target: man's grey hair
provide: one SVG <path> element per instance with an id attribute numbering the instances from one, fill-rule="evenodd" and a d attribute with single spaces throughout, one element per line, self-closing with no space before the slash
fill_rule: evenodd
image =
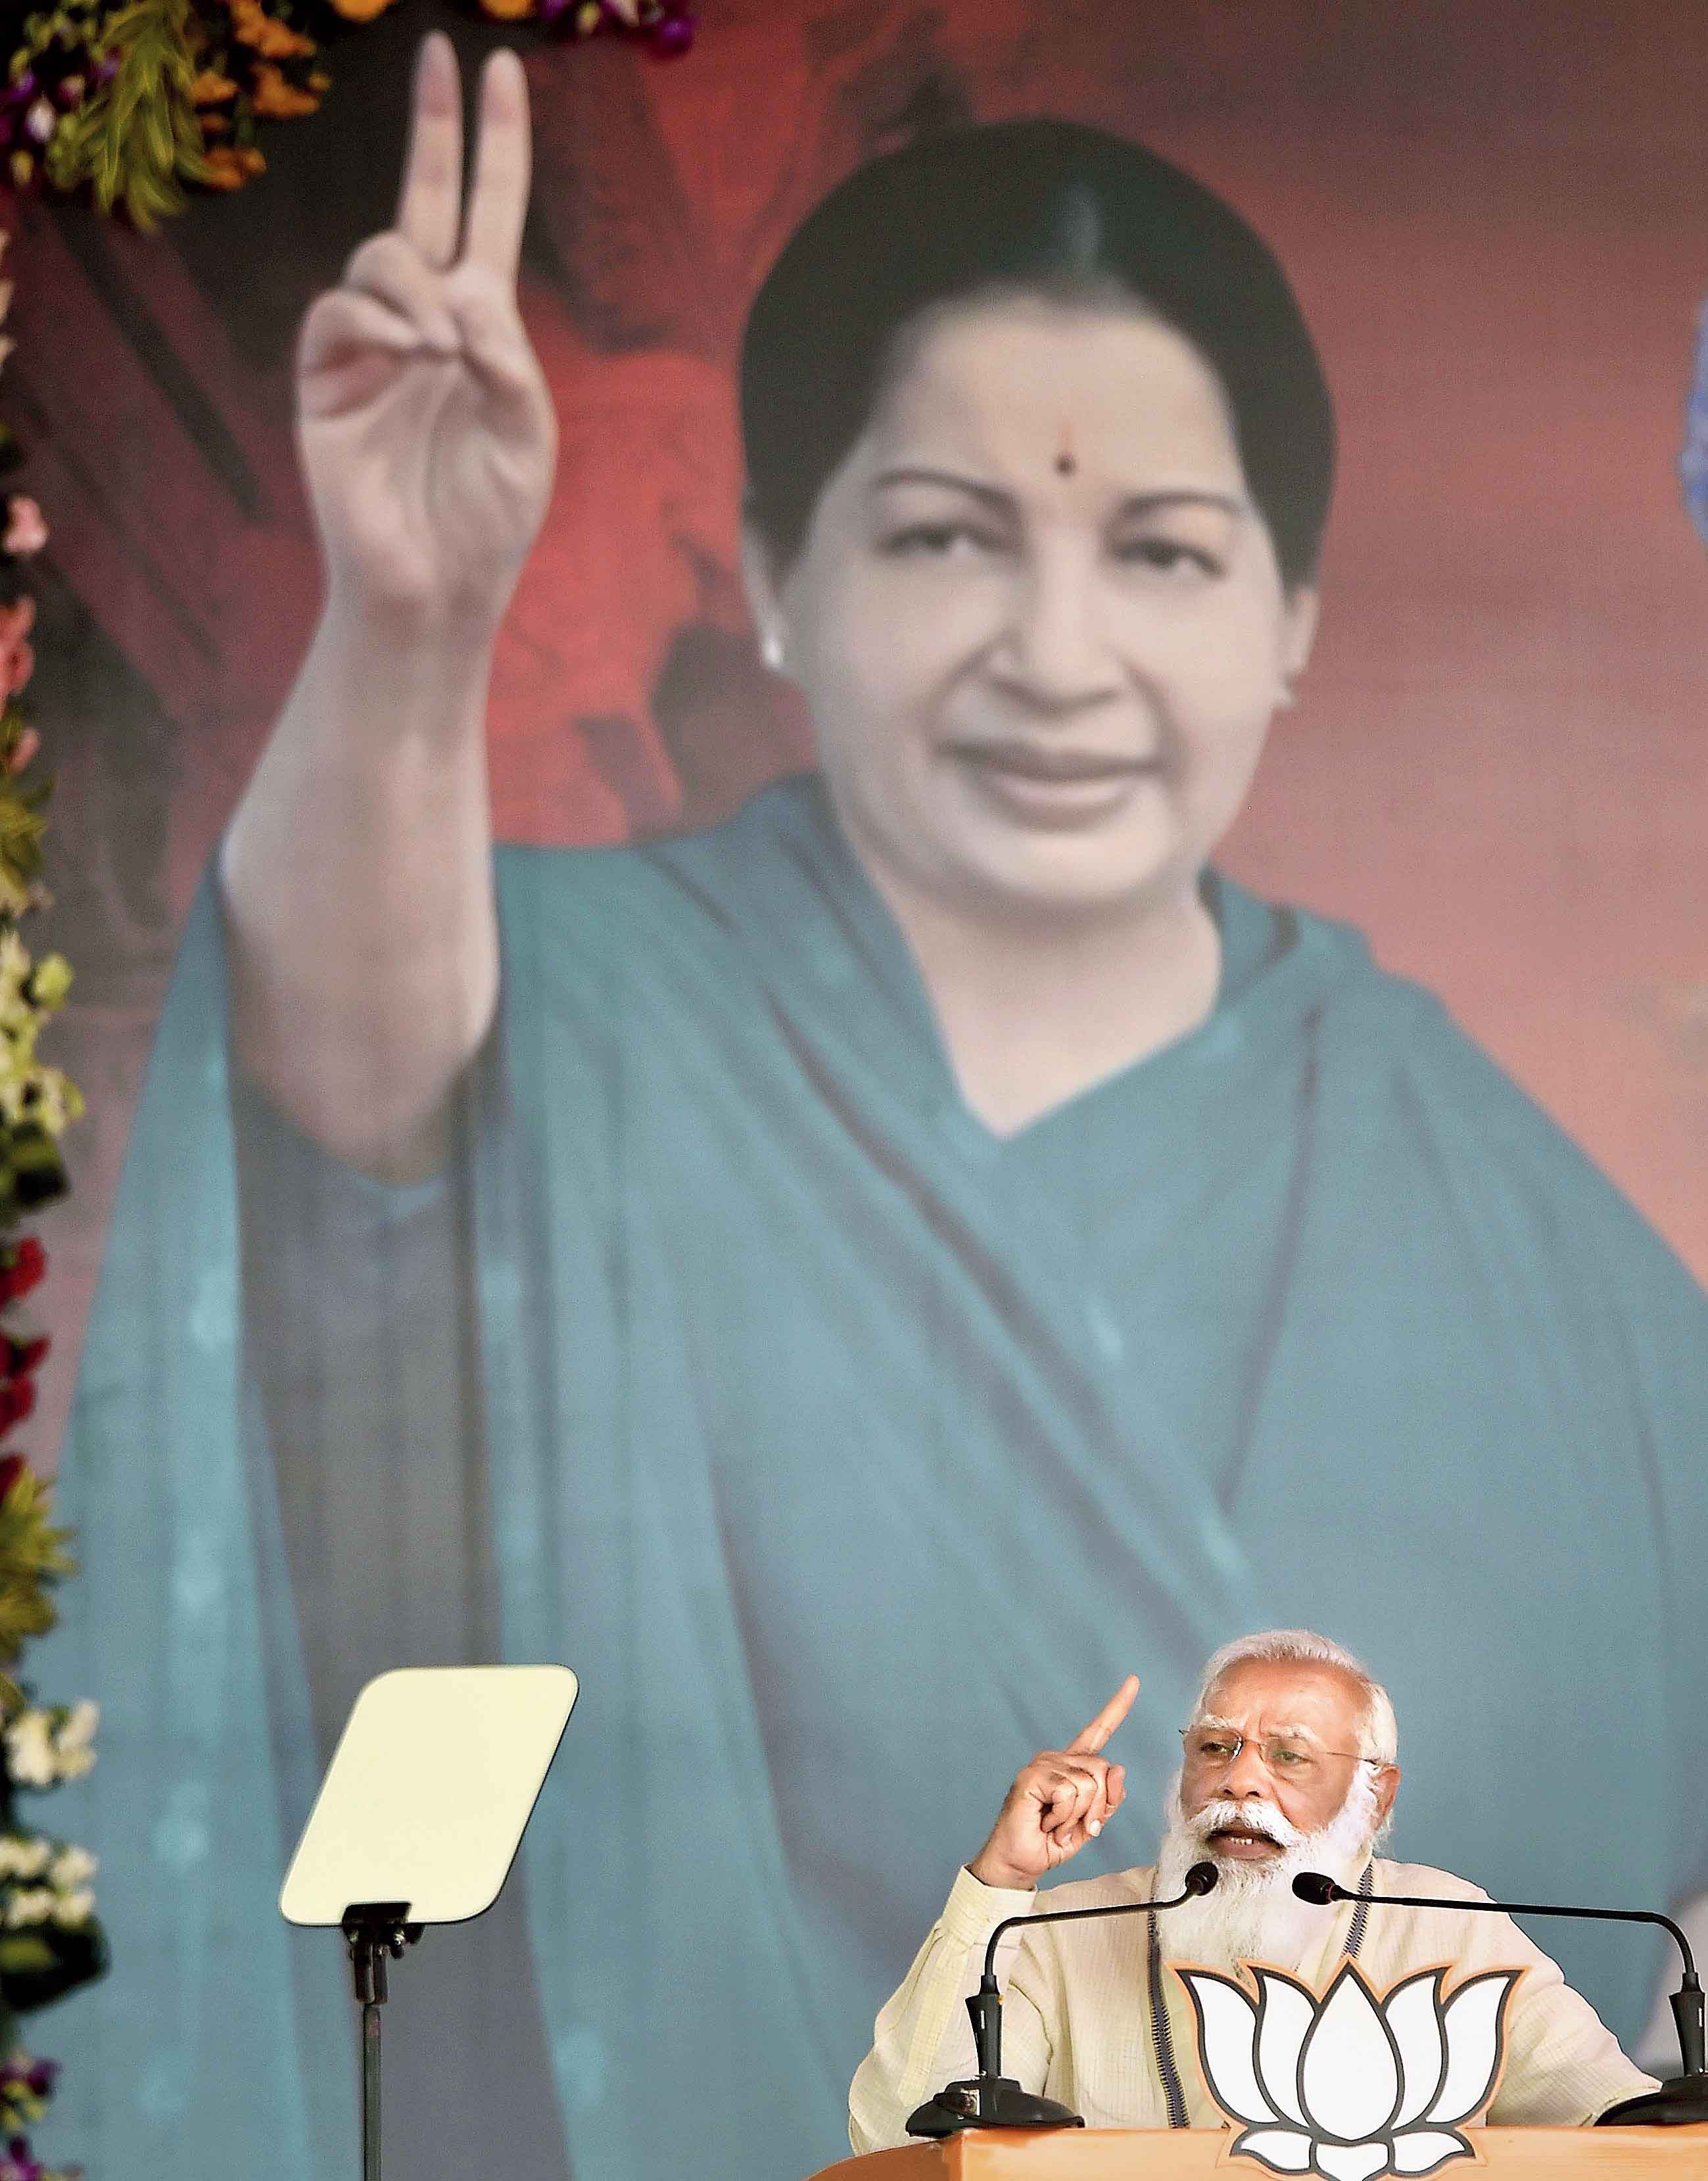
<path id="1" fill-rule="evenodd" d="M 1382 1765 L 1392 1765 L 1397 1762 L 1397 1725 L 1393 1705 L 1385 1688 L 1357 1656 L 1329 1638 L 1303 1629 L 1278 1629 L 1248 1635 L 1221 1646 L 1206 1664 L 1194 1707 L 1194 1718 L 1202 1717 L 1210 1692 L 1231 1670 L 1248 1661 L 1287 1661 L 1327 1665 L 1341 1670 L 1360 1687 L 1365 1698 L 1358 1754 Z"/>

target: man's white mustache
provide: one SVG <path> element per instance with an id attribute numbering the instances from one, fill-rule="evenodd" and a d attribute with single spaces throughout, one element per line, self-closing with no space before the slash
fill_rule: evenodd
<path id="1" fill-rule="evenodd" d="M 1261 1798 L 1247 1798 L 1242 1801 L 1221 1798 L 1206 1803 L 1187 1820 L 1191 1830 L 1200 1839 L 1208 1841 L 1212 1835 L 1222 1829 L 1234 1827 L 1263 1834 L 1285 1850 L 1301 1844 L 1308 1836 L 1289 1822 L 1275 1805 Z"/>

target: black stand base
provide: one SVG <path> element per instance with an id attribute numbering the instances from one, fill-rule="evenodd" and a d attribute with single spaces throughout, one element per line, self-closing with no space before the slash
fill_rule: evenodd
<path id="1" fill-rule="evenodd" d="M 1083 2118 L 1059 2102 L 1026 2092 L 1014 2078 L 983 2076 L 948 2084 L 913 2112 L 907 2123 L 908 2134 L 939 2139 L 972 2128 L 1048 2129 L 1085 2126 Z"/>
<path id="2" fill-rule="evenodd" d="M 1595 2125 L 1608 2127 L 1692 2125 L 1708 2123 L 1708 2073 L 1698 2071 L 1664 2084 L 1657 2090 L 1626 2101 L 1600 2115 Z"/>

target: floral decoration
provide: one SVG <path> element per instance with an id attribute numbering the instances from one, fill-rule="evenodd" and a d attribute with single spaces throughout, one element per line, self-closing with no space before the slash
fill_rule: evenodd
<path id="1" fill-rule="evenodd" d="M 331 86 L 323 52 L 341 34 L 375 19 L 397 0 L 62 0 L 25 16 L 8 56 L 0 100 L 0 159 L 13 186 L 89 196 L 103 213 L 119 208 L 144 232 L 183 208 L 190 187 L 235 190 L 265 170 L 264 125 L 315 113 Z M 508 24 L 531 24 L 556 38 L 624 37 L 664 58 L 688 51 L 697 25 L 690 0 L 465 0 L 472 13 Z M 37 550 L 47 535 L 31 501 L 14 512 L 3 549 L 7 555 Z"/>
<path id="2" fill-rule="evenodd" d="M 54 1626 L 58 1583 L 75 1571 L 68 1532 L 53 1521 L 50 1488 L 16 1448 L 0 1451 L 0 2181 L 72 2181 L 35 2157 L 30 2134 L 44 2116 L 58 2074 L 57 2062 L 26 2053 L 17 2041 L 17 2019 L 102 1973 L 107 1945 L 95 1912 L 96 1858 L 85 1849 L 25 1823 L 19 1802 L 84 1775 L 95 1763 L 96 1703 L 39 1702 L 19 1671 L 29 1642 Z M 0 486 L 0 1441 L 31 1416 L 48 1338 L 19 1315 L 47 1269 L 41 1240 L 19 1225 L 67 1190 L 58 1138 L 81 1111 L 80 1096 L 65 1074 L 38 1057 L 38 1036 L 68 995 L 72 971 L 57 952 L 35 958 L 22 933 L 23 919 L 47 903 L 41 850 L 52 780 L 38 769 L 41 735 L 28 716 L 25 693 L 35 670 L 36 603 L 27 589 L 32 560 L 48 544 L 48 525 L 35 498 Z M 133 51 L 103 47 L 75 100 L 50 67 L 18 90 L 29 69 L 13 70 L 9 98 L 0 105 L 0 130 L 26 128 L 30 108 L 44 98 L 56 115 L 84 110 L 99 121 L 101 97 L 120 93 L 153 63 Z M 0 478 L 9 478 L 25 458 L 14 435 L 0 422 Z M 11 282 L 0 279 L 0 327 L 10 309 Z M 39 17 L 25 30 L 46 55 Z M 0 334 L 0 367 L 12 344 Z M 99 76 L 103 55 L 117 65 Z M 0 268 L 8 238 L 0 232 Z"/>

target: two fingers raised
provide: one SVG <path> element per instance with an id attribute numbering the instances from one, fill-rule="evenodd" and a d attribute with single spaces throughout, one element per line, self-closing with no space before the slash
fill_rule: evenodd
<path id="1" fill-rule="evenodd" d="M 513 282 L 520 254 L 531 176 L 531 146 L 526 78 L 517 54 L 504 48 L 491 54 L 482 72 L 473 174 L 465 205 L 461 84 L 455 54 L 448 38 L 436 31 L 423 41 L 417 60 L 411 136 L 399 201 L 395 231 L 429 268 L 449 270 L 461 246 L 462 262 L 477 264 Z"/>

